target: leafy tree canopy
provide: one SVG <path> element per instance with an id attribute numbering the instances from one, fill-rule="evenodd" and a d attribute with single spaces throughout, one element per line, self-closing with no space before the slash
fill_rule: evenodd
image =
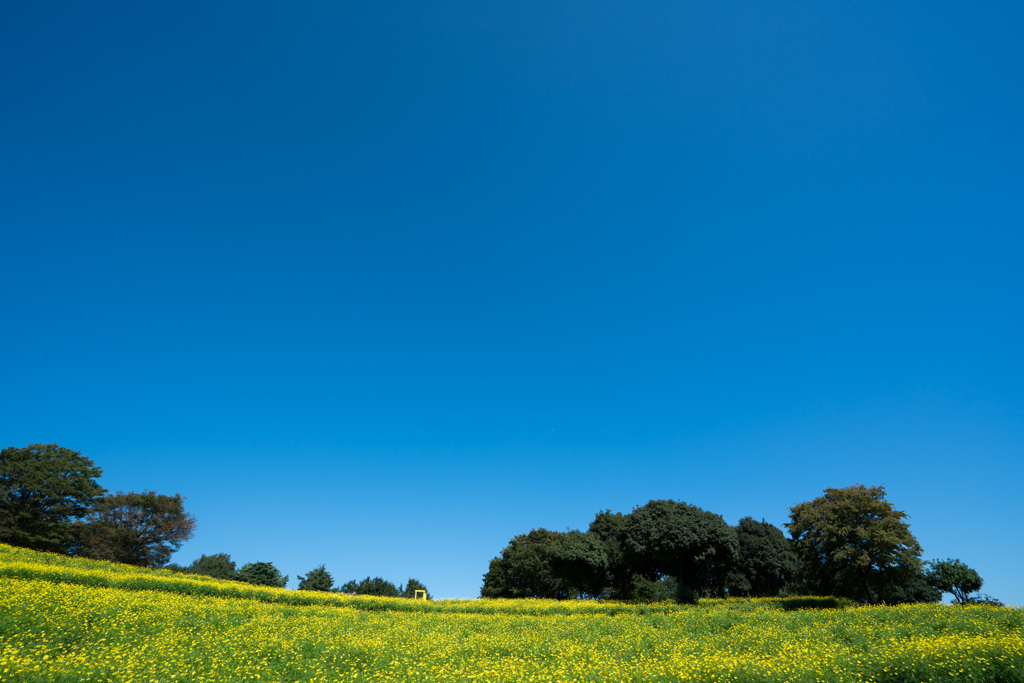
<path id="1" fill-rule="evenodd" d="M 622 532 L 624 560 L 636 573 L 648 579 L 656 580 L 666 576 L 673 576 L 679 584 L 679 599 L 684 602 L 695 601 L 697 595 L 719 584 L 724 591 L 726 573 L 731 569 L 738 550 L 736 532 L 719 516 L 688 504 L 671 500 L 653 500 L 626 516 Z"/>
<path id="2" fill-rule="evenodd" d="M 604 589 L 601 593 L 602 597 L 624 600 L 639 599 L 632 590 L 635 585 L 633 569 L 625 562 L 623 551 L 622 534 L 625 523 L 625 516 L 621 513 L 613 513 L 608 509 L 596 514 L 588 529 L 587 533 L 601 542 L 607 561 L 607 570 L 604 582 Z"/>
<path id="3" fill-rule="evenodd" d="M 817 594 L 854 598 L 872 604 L 877 602 L 881 591 L 887 586 L 907 584 L 921 571 L 921 548 L 909 529 L 904 512 L 896 510 L 885 498 L 885 489 L 881 486 L 868 487 L 859 484 L 843 488 L 826 488 L 823 496 L 791 507 L 788 529 L 795 542 L 802 573 L 808 589 Z"/>
<path id="4" fill-rule="evenodd" d="M 181 571 L 192 574 L 208 576 L 215 578 L 229 580 L 240 580 L 235 562 L 231 560 L 230 555 L 224 552 L 212 555 L 203 555 Z"/>
<path id="5" fill-rule="evenodd" d="M 548 552 L 563 534 L 541 528 L 514 537 L 500 555 L 492 559 L 481 590 L 481 597 L 498 598 L 534 598 L 565 599 L 570 597 L 570 590 L 566 582 L 552 569 Z"/>
<path id="6" fill-rule="evenodd" d="M 334 582 L 332 577 L 323 564 L 311 570 L 306 576 L 299 576 L 298 590 L 322 591 L 331 591 Z"/>
<path id="7" fill-rule="evenodd" d="M 797 559 L 791 541 L 786 538 L 782 530 L 763 520 L 759 522 L 750 517 L 744 517 L 735 528 L 738 544 L 738 551 L 734 570 L 735 574 L 730 583 L 731 592 L 757 597 L 770 597 L 777 596 L 785 585 L 797 575 Z"/>
<path id="8" fill-rule="evenodd" d="M 556 537 L 547 549 L 548 562 L 553 572 L 565 582 L 565 588 L 571 593 L 570 597 L 599 597 L 608 582 L 609 560 L 605 545 L 597 535 L 572 530 Z"/>
<path id="9" fill-rule="evenodd" d="M 22 448 L 9 447 L 0 451 L 0 542 L 42 551 L 65 552 L 74 546 L 75 541 L 73 522 L 87 514 L 106 491 L 95 482 L 103 472 L 79 452 L 53 444 L 32 444 Z"/>
<path id="10" fill-rule="evenodd" d="M 179 549 L 183 543 L 192 537 L 196 522 L 184 509 L 184 499 L 179 495 L 169 496 L 150 491 L 140 493 L 120 492 L 103 497 L 92 511 L 78 526 L 82 554 L 89 557 L 145 567 L 160 567 L 167 563 L 172 553 Z"/>
<path id="11" fill-rule="evenodd" d="M 952 594 L 958 604 L 965 605 L 972 602 L 970 594 L 981 589 L 983 581 L 978 572 L 966 565 L 958 559 L 945 559 L 930 562 L 931 567 L 926 576 L 930 585 L 943 592 Z"/>
<path id="12" fill-rule="evenodd" d="M 239 580 L 252 584 L 276 587 L 284 587 L 287 583 L 289 576 L 281 574 L 279 570 L 270 562 L 255 562 L 244 564 L 238 573 Z"/>

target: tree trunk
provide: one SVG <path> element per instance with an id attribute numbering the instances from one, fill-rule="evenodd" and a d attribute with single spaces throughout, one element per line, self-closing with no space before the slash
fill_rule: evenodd
<path id="1" fill-rule="evenodd" d="M 864 589 L 866 598 L 869 605 L 873 605 L 877 603 L 876 602 L 872 593 L 871 592 L 867 579 L 867 573 L 863 571 L 862 576 L 862 585 Z"/>

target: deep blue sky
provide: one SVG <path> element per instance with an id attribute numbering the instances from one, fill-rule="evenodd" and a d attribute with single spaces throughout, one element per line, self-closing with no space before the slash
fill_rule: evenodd
<path id="1" fill-rule="evenodd" d="M 890 502 L 906 512 L 927 558 L 958 557 L 980 571 L 990 595 L 1023 604 L 1024 452 L 1024 156 L 1024 12 L 1019 3 L 793 2 L 517 2 L 219 3 L 5 3 L 0 10 L 0 322 L 0 447 L 55 442 L 81 451 L 103 468 L 106 488 L 181 493 L 200 524 L 175 561 L 226 551 L 238 562 L 272 561 L 293 578 L 324 562 L 338 581 L 379 575 L 398 583 L 415 576 L 440 597 L 475 597 L 488 563 L 514 535 L 535 527 L 584 529 L 598 510 L 627 511 L 657 497 L 683 500 L 737 521 L 745 515 L 783 525 L 791 506 L 853 482 L 886 486 Z"/>

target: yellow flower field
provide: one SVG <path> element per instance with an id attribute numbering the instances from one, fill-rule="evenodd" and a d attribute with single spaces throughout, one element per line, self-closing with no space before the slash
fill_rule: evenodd
<path id="1" fill-rule="evenodd" d="M 698 606 L 614 610 L 612 605 L 542 601 L 439 601 L 431 603 L 375 598 L 374 602 L 330 594 L 302 595 L 281 589 L 265 589 L 195 578 L 202 585 L 258 590 L 253 597 L 186 594 L 182 576 L 50 556 L 0 546 L 0 680 L 10 681 L 520 681 L 1024 681 L 1024 613 L 1019 609 L 930 605 L 785 612 L 773 601 L 707 601 Z M 313 598 L 308 604 L 286 604 L 288 595 Z"/>

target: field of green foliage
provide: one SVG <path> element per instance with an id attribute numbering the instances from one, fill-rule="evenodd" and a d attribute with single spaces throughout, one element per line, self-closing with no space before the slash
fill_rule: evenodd
<path id="1" fill-rule="evenodd" d="M 21 681 L 461 681 L 962 681 L 1024 682 L 1024 611 L 1010 607 L 927 605 L 790 610 L 782 599 L 706 601 L 694 606 L 512 600 L 421 601 L 292 591 L 50 555 L 0 545 L 0 681 Z"/>

